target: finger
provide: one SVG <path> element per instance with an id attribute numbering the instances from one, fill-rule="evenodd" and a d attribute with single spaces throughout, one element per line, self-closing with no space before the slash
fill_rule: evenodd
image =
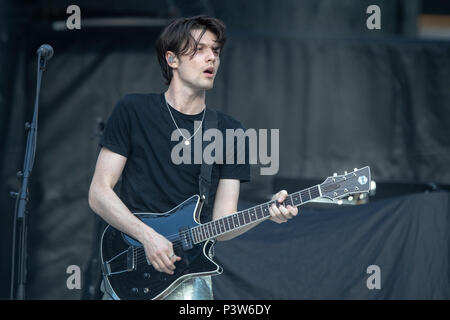
<path id="1" fill-rule="evenodd" d="M 162 272 L 163 270 L 162 266 L 160 264 L 159 260 L 155 259 L 149 259 L 151 264 L 155 270 L 159 271 L 157 272 Z"/>
<path id="2" fill-rule="evenodd" d="M 292 218 L 292 216 L 290 212 L 286 207 L 282 206 L 280 206 L 279 209 L 284 218 L 287 220 Z"/>
<path id="3" fill-rule="evenodd" d="M 288 194 L 286 190 L 282 190 L 277 193 L 273 195 L 272 200 L 277 200 L 278 202 L 281 198 L 281 202 L 284 201 L 284 200 Z"/>
<path id="4" fill-rule="evenodd" d="M 279 224 L 283 223 L 285 222 L 281 220 L 276 216 L 271 216 L 270 220 Z"/>
<path id="5" fill-rule="evenodd" d="M 178 256 L 174 254 L 172 255 L 173 254 L 169 255 L 169 260 L 174 263 L 181 260 L 181 257 Z"/>
<path id="6" fill-rule="evenodd" d="M 160 268 L 160 270 L 158 271 L 163 272 L 169 274 L 173 274 L 173 272 L 168 265 L 169 258 L 166 256 L 167 257 L 162 256 L 161 258 L 161 255 L 158 259 L 158 264 Z"/>
<path id="7" fill-rule="evenodd" d="M 164 255 L 165 256 L 161 257 L 161 260 L 164 264 L 164 272 L 169 273 L 167 274 L 171 274 L 175 273 L 172 271 L 175 270 L 175 266 L 172 261 L 168 256 Z"/>
<path id="8" fill-rule="evenodd" d="M 153 255 L 150 260 L 151 262 L 151 263 L 156 270 L 160 272 L 170 273 L 171 271 L 171 270 L 167 268 L 165 262 L 163 262 L 163 257 L 164 253 L 159 254 L 161 255 Z"/>
<path id="9" fill-rule="evenodd" d="M 298 209 L 299 208 L 295 207 L 288 205 L 287 208 L 290 212 L 292 216 L 296 216 L 298 213 Z"/>
<path id="10" fill-rule="evenodd" d="M 281 203 L 282 202 L 285 200 L 288 194 L 286 190 L 281 190 L 278 194 L 277 200 Z"/>
<path id="11" fill-rule="evenodd" d="M 279 223 L 283 222 L 279 220 L 277 216 L 274 212 L 272 208 L 273 207 L 269 207 L 269 211 L 271 218 L 269 219 L 279 224 Z"/>
<path id="12" fill-rule="evenodd" d="M 276 219 L 281 222 L 286 222 L 287 220 L 280 211 L 279 208 L 277 208 L 275 204 L 271 204 L 273 205 L 269 208 L 269 213 L 272 208 L 272 210 L 271 215 Z"/>
<path id="13" fill-rule="evenodd" d="M 272 210 L 273 214 L 276 216 L 277 216 L 281 213 L 275 203 L 274 203 L 270 206 L 269 211 Z"/>

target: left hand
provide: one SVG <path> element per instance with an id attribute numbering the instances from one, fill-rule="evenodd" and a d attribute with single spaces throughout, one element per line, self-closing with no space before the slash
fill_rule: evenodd
<path id="1" fill-rule="evenodd" d="M 286 222 L 290 219 L 291 219 L 298 214 L 298 208 L 294 206 L 288 205 L 286 207 L 283 205 L 278 206 L 278 207 L 274 204 L 272 204 L 269 209 L 270 214 L 271 216 L 270 220 L 280 224 Z M 286 190 L 281 190 L 281 191 L 275 194 L 272 198 L 272 200 L 277 200 L 279 204 L 280 203 L 283 203 L 286 198 L 288 194 Z"/>

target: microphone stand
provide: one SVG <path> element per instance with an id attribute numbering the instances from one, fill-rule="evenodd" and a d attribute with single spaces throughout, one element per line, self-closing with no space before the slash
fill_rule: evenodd
<path id="1" fill-rule="evenodd" d="M 25 129 L 28 133 L 23 168 L 24 169 L 16 174 L 22 179 L 19 192 L 10 192 L 11 196 L 16 199 L 13 236 L 12 253 L 11 287 L 10 290 L 10 299 L 14 300 L 15 283 L 17 287 L 16 297 L 19 300 L 24 300 L 25 296 L 27 269 L 26 270 L 27 250 L 27 205 L 29 200 L 28 185 L 35 159 L 37 137 L 38 121 L 39 96 L 42 76 L 46 68 L 47 56 L 42 56 L 39 51 L 37 63 L 38 67 L 37 72 L 37 84 L 33 118 L 31 124 L 27 122 L 25 125 Z M 17 270 L 18 274 L 16 283 L 15 282 L 16 240 L 18 243 L 18 265 Z M 19 225 L 19 239 L 16 238 L 17 224 Z"/>

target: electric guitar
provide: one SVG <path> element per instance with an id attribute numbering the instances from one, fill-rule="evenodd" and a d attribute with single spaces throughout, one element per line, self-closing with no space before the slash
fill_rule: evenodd
<path id="1" fill-rule="evenodd" d="M 212 250 L 216 237 L 243 227 L 251 223 L 264 220 L 270 218 L 269 208 L 273 203 L 279 205 L 276 199 L 203 224 L 198 223 L 202 204 L 198 195 L 194 195 L 166 213 L 134 213 L 139 219 L 172 242 L 175 254 L 181 257 L 180 261 L 175 262 L 176 268 L 173 275 L 159 272 L 148 262 L 142 244 L 129 236 L 108 225 L 102 234 L 100 247 L 102 269 L 106 290 L 116 299 L 162 299 L 168 295 L 182 282 L 196 276 L 216 275 L 222 273 L 222 268 L 212 260 Z M 345 174 L 329 177 L 321 184 L 287 195 L 283 205 L 299 206 L 320 197 L 336 200 L 350 195 L 369 192 L 371 179 L 369 166 Z"/>

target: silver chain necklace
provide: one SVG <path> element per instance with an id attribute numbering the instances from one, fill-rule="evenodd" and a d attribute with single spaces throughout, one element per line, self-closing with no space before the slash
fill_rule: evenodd
<path id="1" fill-rule="evenodd" d="M 190 141 L 195 135 L 202 126 L 204 118 L 206 111 L 206 105 L 203 111 L 203 113 L 201 123 L 199 126 L 189 138 L 186 138 L 178 126 L 173 116 L 169 106 L 166 99 L 165 100 L 166 106 L 175 125 L 177 129 L 181 135 L 184 139 L 184 144 L 186 145 L 190 145 Z"/>

